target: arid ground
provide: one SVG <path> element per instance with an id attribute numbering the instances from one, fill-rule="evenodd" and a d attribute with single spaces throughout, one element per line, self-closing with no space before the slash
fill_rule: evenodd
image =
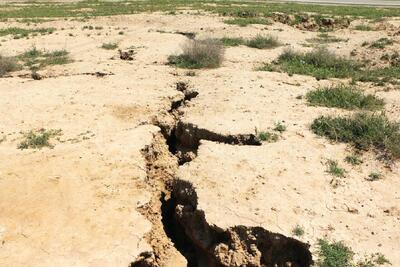
<path id="1" fill-rule="evenodd" d="M 315 120 L 322 117 L 350 117 L 360 112 L 384 117 L 394 125 L 400 121 L 400 55 L 400 13 L 378 19 L 357 17 L 343 23 L 336 19 L 319 23 L 304 14 L 299 20 L 288 11 L 265 17 L 262 23 L 249 19 L 249 12 L 240 13 L 239 19 L 247 25 L 236 25 L 237 16 L 212 12 L 209 3 L 207 10 L 181 7 L 176 11 L 153 10 L 145 13 L 98 16 L 18 16 L 14 5 L 0 6 L 0 56 L 14 61 L 19 66 L 3 73 L 0 81 L 0 266 L 311 266 L 310 254 L 316 267 L 347 267 L 400 266 L 400 184 L 399 151 L 373 140 L 367 148 L 327 138 L 313 130 Z M 373 81 L 344 75 L 337 78 L 331 76 L 315 77 L 297 70 L 287 71 L 277 64 L 279 56 L 289 50 L 304 53 L 324 48 L 339 58 L 360 62 L 373 69 L 393 68 L 389 78 L 383 74 Z M 381 107 L 373 110 L 312 104 L 307 95 L 319 88 L 340 86 L 352 86 L 364 95 L 370 95 L 382 101 Z M 170 55 L 179 55 L 185 45 L 209 38 L 224 42 L 222 64 L 211 68 L 183 68 L 172 63 Z M 245 42 L 259 36 L 275 37 L 278 45 L 258 49 Z M 336 251 L 334 265 L 327 264 L 329 249 Z M 233 45 L 225 38 L 237 38 L 238 45 Z M 391 144 L 400 142 L 395 134 Z"/>

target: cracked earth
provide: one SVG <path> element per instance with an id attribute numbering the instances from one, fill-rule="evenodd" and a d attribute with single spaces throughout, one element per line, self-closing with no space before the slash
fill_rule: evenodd
<path id="1" fill-rule="evenodd" d="M 395 267 L 400 265 L 399 245 L 400 235 L 400 171 L 396 163 L 388 167 L 372 153 L 364 153 L 362 166 L 354 167 L 344 162 L 344 158 L 352 149 L 344 144 L 332 143 L 316 136 L 309 130 L 310 122 L 321 115 L 350 113 L 342 110 L 308 106 L 299 96 L 321 85 L 328 85 L 335 81 L 318 81 L 311 77 L 253 70 L 260 64 L 272 61 L 287 47 L 305 51 L 304 43 L 319 33 L 302 31 L 280 23 L 242 27 L 224 24 L 221 17 L 189 13 L 180 15 L 144 14 L 91 19 L 88 23 L 94 26 L 102 26 L 101 35 L 87 35 L 80 22 L 63 20 L 42 23 L 41 27 L 54 27 L 58 30 L 52 35 L 39 36 L 26 40 L 8 38 L 0 47 L 0 52 L 5 55 L 17 55 L 34 46 L 46 50 L 67 49 L 75 62 L 65 65 L 48 67 L 40 72 L 44 79 L 32 80 L 27 72 L 22 71 L 0 79 L 0 233 L 0 266 L 239 266 L 311 266 L 318 238 L 342 240 L 352 248 L 358 257 L 377 252 L 383 253 Z M 258 50 L 243 46 L 227 48 L 222 66 L 216 69 L 194 71 L 194 76 L 166 64 L 168 55 L 177 53 L 188 38 L 178 32 L 196 32 L 196 38 L 211 37 L 251 37 L 260 33 L 276 35 L 284 46 L 269 50 Z M 328 45 L 339 54 L 347 56 L 364 42 L 390 35 L 389 31 L 356 32 L 350 29 L 341 29 L 334 33 L 349 42 Z M 23 132 L 41 128 L 62 130 L 62 135 L 52 141 L 54 147 L 30 150 L 17 150 Z M 387 116 L 392 119 L 399 119 L 400 90 L 382 90 L 370 85 L 362 89 L 385 99 Z M 324 163 L 328 159 L 338 160 L 349 171 L 339 187 L 333 188 L 330 184 L 332 177 L 326 173 Z M 287 128 L 274 143 L 260 142 L 256 132 L 272 129 L 277 122 L 283 122 Z M 114 42 L 124 49 L 134 49 L 133 60 L 121 60 L 117 51 L 100 49 L 101 43 Z M 384 175 L 384 179 L 372 182 L 363 179 L 377 169 Z M 302 224 L 306 233 L 300 237 L 293 236 L 292 228 Z M 0 22 L 2 27 L 18 26 L 18 22 Z M 394 21 L 392 27 L 399 27 L 399 21 Z"/>

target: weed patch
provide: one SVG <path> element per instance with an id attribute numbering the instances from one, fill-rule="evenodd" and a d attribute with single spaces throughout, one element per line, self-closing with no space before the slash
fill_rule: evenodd
<path id="1" fill-rule="evenodd" d="M 384 101 L 372 95 L 364 95 L 361 91 L 357 89 L 352 86 L 342 85 L 321 88 L 307 93 L 306 98 L 310 105 L 330 107 L 334 107 L 346 109 L 356 109 L 375 110 L 383 108 L 384 104 Z"/>
<path id="2" fill-rule="evenodd" d="M 22 149 L 20 150 L 32 148 L 33 149 L 40 149 L 44 147 L 48 147 L 52 148 L 54 146 L 50 143 L 50 139 L 56 136 L 62 135 L 61 134 L 61 130 L 51 130 L 41 129 L 37 131 L 31 131 L 25 134 L 24 135 L 24 140 L 18 145 L 18 149 Z"/>
<path id="3" fill-rule="evenodd" d="M 382 179 L 382 174 L 378 172 L 374 172 L 370 173 L 366 179 L 368 181 L 374 181 Z"/>
<path id="4" fill-rule="evenodd" d="M 242 38 L 231 38 L 225 37 L 220 39 L 222 40 L 221 41 L 224 46 L 236 46 L 243 45 L 247 42 Z"/>
<path id="5" fill-rule="evenodd" d="M 318 263 L 317 263 L 319 267 L 346 267 L 350 265 L 354 254 L 351 249 L 352 248 L 347 247 L 344 243 L 340 242 L 330 242 L 325 239 L 320 239 L 318 242 L 319 252 L 318 250 L 319 259 Z"/>
<path id="6" fill-rule="evenodd" d="M 354 155 L 350 155 L 345 157 L 345 161 L 350 164 L 354 166 L 357 165 L 359 165 L 363 163 L 363 161 L 360 157 L 359 155 L 355 154 Z"/>
<path id="7" fill-rule="evenodd" d="M 400 124 L 391 122 L 383 115 L 379 115 L 362 113 L 358 113 L 350 117 L 340 117 L 322 116 L 314 120 L 311 126 L 312 131 L 319 136 L 323 136 L 331 140 L 341 142 L 348 143 L 361 150 L 367 150 L 373 147 L 392 158 L 400 158 Z"/>
<path id="8" fill-rule="evenodd" d="M 292 234 L 295 236 L 299 237 L 303 236 L 305 232 L 302 226 L 298 225 L 296 225 L 292 230 Z"/>
<path id="9" fill-rule="evenodd" d="M 37 70 L 49 65 L 60 65 L 67 64 L 73 61 L 69 58 L 69 53 L 65 50 L 57 50 L 49 52 L 50 51 L 39 50 L 33 46 L 33 48 L 18 56 L 17 58 L 22 61 L 23 61 L 25 66 L 32 70 Z"/>
<path id="10" fill-rule="evenodd" d="M 39 34 L 43 35 L 48 34 L 52 34 L 55 30 L 55 28 L 42 28 L 28 29 L 14 27 L 10 28 L 0 29 L 0 36 L 13 35 L 13 38 L 16 39 L 25 38 L 29 36 L 30 34 L 35 35 Z"/>
<path id="11" fill-rule="evenodd" d="M 352 79 L 355 83 L 357 81 L 364 82 L 371 82 L 378 86 L 382 86 L 386 84 L 384 83 L 389 83 L 395 85 L 399 85 L 400 83 L 400 64 L 397 64 L 389 66 L 383 68 L 369 69 L 353 73 L 352 75 Z"/>
<path id="12" fill-rule="evenodd" d="M 256 37 L 246 40 L 242 38 L 222 38 L 221 41 L 224 46 L 234 46 L 245 45 L 249 47 L 261 49 L 275 48 L 281 45 L 277 38 L 267 35 L 268 36 L 257 35 Z"/>
<path id="13" fill-rule="evenodd" d="M 326 164 L 327 166 L 327 172 L 332 175 L 336 177 L 345 177 L 345 175 L 346 171 L 343 168 L 339 167 L 338 163 L 337 161 L 329 160 L 328 160 Z"/>
<path id="14" fill-rule="evenodd" d="M 271 143 L 274 142 L 278 141 L 279 137 L 277 134 L 265 131 L 263 131 L 258 134 L 258 138 L 262 141 Z"/>
<path id="15" fill-rule="evenodd" d="M 296 74 L 310 75 L 316 77 L 317 79 L 338 78 L 345 78 L 355 71 L 360 70 L 362 65 L 352 60 L 336 56 L 334 53 L 330 52 L 325 48 L 317 48 L 310 52 L 304 53 L 295 52 L 291 50 L 287 50 L 282 53 L 276 61 L 271 64 L 267 64 L 258 70 L 275 71 L 283 71 L 289 73 L 289 75 Z"/>
<path id="16" fill-rule="evenodd" d="M 364 64 L 353 60 L 338 56 L 322 47 L 320 47 L 306 53 L 295 52 L 291 50 L 284 51 L 274 62 L 265 64 L 257 70 L 266 71 L 272 71 L 285 72 L 291 75 L 295 74 L 308 75 L 315 77 L 316 79 L 341 78 L 351 78 L 353 82 L 371 82 L 379 86 L 389 83 L 395 85 L 400 84 L 400 64 L 395 64 L 382 68 L 365 68 Z"/>
<path id="17" fill-rule="evenodd" d="M 357 263 L 357 267 L 375 267 L 387 264 L 391 265 L 390 261 L 382 254 L 380 253 L 374 253 L 367 258 Z"/>
<path id="18" fill-rule="evenodd" d="M 281 122 L 277 122 L 275 125 L 274 131 L 277 131 L 281 133 L 287 130 L 287 127 Z"/>

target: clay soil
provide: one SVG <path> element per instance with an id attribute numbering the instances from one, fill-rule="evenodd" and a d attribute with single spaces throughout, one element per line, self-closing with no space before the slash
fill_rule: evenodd
<path id="1" fill-rule="evenodd" d="M 170 179 L 188 180 L 194 187 L 198 197 L 197 209 L 203 211 L 208 224 L 225 230 L 238 225 L 262 228 L 309 244 L 316 260 L 318 239 L 342 241 L 355 252 L 355 259 L 362 259 L 367 255 L 380 252 L 395 266 L 400 266 L 400 172 L 398 160 L 389 164 L 378 159 L 373 151 L 363 153 L 361 166 L 352 166 L 343 159 L 353 151 L 347 144 L 333 143 L 312 133 L 310 125 L 319 115 L 347 115 L 353 112 L 339 109 L 309 106 L 301 96 L 320 86 L 338 83 L 337 79 L 317 81 L 314 77 L 256 70 L 263 63 L 273 61 L 287 48 L 303 51 L 312 50 L 307 40 L 318 37 L 318 32 L 307 31 L 283 24 L 238 26 L 225 24 L 223 17 L 187 11 L 177 15 L 158 13 L 93 18 L 83 22 L 70 19 L 58 19 L 30 26 L 11 20 L 0 23 L 0 28 L 19 27 L 55 27 L 54 33 L 13 40 L 11 35 L 1 37 L 0 55 L 16 56 L 34 47 L 50 51 L 64 49 L 69 52 L 73 63 L 49 66 L 37 71 L 44 79 L 34 81 L 27 69 L 13 72 L 0 80 L 0 266 L 129 266 L 143 252 L 154 252 L 158 266 L 186 266 L 186 261 L 162 228 L 159 198 L 162 192 L 167 193 Z M 223 62 L 220 68 L 194 70 L 194 75 L 166 64 L 169 55 L 178 53 L 188 38 L 176 31 L 196 33 L 196 38 L 251 37 L 261 34 L 275 35 L 283 45 L 273 49 L 256 49 L 244 46 L 226 48 Z M 207 135 L 193 137 L 200 140 L 198 151 L 194 151 L 191 160 L 180 166 L 168 150 L 159 127 L 176 124 L 177 120 L 185 127 L 193 127 L 222 136 L 255 135 L 256 131 L 272 130 L 277 122 L 283 122 L 288 128 L 275 143 L 263 142 L 259 145 L 230 144 L 207 139 Z M 399 21 L 395 18 L 384 22 L 375 31 L 356 31 L 352 26 L 363 21 L 355 21 L 347 28 L 328 33 L 347 41 L 326 44 L 329 49 L 339 55 L 348 57 L 356 49 L 356 58 L 378 62 L 383 54 L 400 50 Z M 384 99 L 386 115 L 394 121 L 400 118 L 400 89 L 360 82 L 360 89 Z M 18 149 L 25 132 L 42 129 L 61 129 L 61 135 L 50 139 L 52 146 L 39 149 Z M 336 160 L 346 171 L 346 177 L 332 183 L 333 176 L 326 172 L 327 159 Z M 395 43 L 382 50 L 369 50 L 361 44 L 384 37 L 392 38 Z M 118 50 L 101 49 L 102 43 L 116 43 L 122 51 L 133 50 L 133 60 L 121 60 Z M 184 101 L 184 94 L 176 88 L 176 82 L 184 82 L 199 95 L 189 101 Z M 161 167 L 153 168 L 149 151 L 155 146 L 161 146 L 161 152 L 154 153 Z M 380 172 L 383 178 L 377 181 L 366 180 L 370 172 Z M 293 236 L 292 229 L 299 224 L 306 232 L 300 237 Z M 179 109 L 171 113 L 171 104 L 181 101 Z"/>

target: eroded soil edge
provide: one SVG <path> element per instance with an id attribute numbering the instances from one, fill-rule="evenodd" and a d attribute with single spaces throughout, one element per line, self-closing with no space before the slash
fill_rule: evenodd
<path id="1" fill-rule="evenodd" d="M 146 159 L 147 173 L 146 186 L 150 187 L 153 194 L 151 201 L 139 209 L 141 213 L 153 223 L 152 230 L 147 234 L 146 239 L 154 251 L 142 253 L 130 267 L 153 267 L 174 266 L 173 258 L 179 253 L 185 257 L 188 266 L 229 266 L 304 267 L 311 266 L 312 258 L 308 245 L 295 239 L 271 232 L 261 227 L 248 227 L 240 225 L 226 229 L 222 229 L 215 225 L 210 225 L 207 221 L 204 211 L 198 209 L 198 199 L 196 190 L 190 182 L 179 179 L 176 175 L 178 168 L 178 162 L 182 163 L 181 153 L 195 153 L 200 139 L 205 139 L 232 144 L 257 144 L 255 137 L 241 136 L 219 136 L 222 138 L 207 138 L 207 135 L 195 135 L 196 138 L 190 137 L 191 142 L 183 141 L 181 132 L 191 132 L 180 121 L 185 103 L 198 94 L 179 83 L 176 88 L 184 94 L 180 99 L 171 101 L 171 109 L 166 112 L 163 117 L 155 118 L 154 124 L 161 128 L 161 133 L 154 136 L 153 143 L 142 151 Z M 209 132 L 212 137 L 219 135 Z"/>

